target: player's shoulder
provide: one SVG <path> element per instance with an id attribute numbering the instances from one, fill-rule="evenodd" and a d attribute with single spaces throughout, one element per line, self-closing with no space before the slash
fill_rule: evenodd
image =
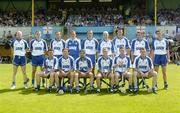
<path id="1" fill-rule="evenodd" d="M 43 39 L 41 39 L 41 41 L 46 43 L 47 42 Z"/>
<path id="2" fill-rule="evenodd" d="M 30 42 L 32 43 L 36 41 L 36 39 L 34 37 Z"/>
<path id="3" fill-rule="evenodd" d="M 92 60 L 90 58 L 86 56 L 86 59 L 90 61 Z"/>
<path id="4" fill-rule="evenodd" d="M 138 60 L 142 57 L 139 55 L 136 57 L 135 57 L 134 61 Z"/>
<path id="5" fill-rule="evenodd" d="M 113 58 L 109 56 L 108 58 L 111 62 L 113 59 Z"/>
<path id="6" fill-rule="evenodd" d="M 137 39 L 132 39 L 131 43 L 132 42 L 133 43 L 137 41 Z"/>
<path id="7" fill-rule="evenodd" d="M 103 57 L 101 55 L 98 59 L 98 61 L 102 60 Z"/>
<path id="8" fill-rule="evenodd" d="M 75 61 L 75 62 L 79 62 L 80 61 L 80 57 L 78 57 Z"/>
<path id="9" fill-rule="evenodd" d="M 70 38 L 66 39 L 66 42 L 69 42 L 70 40 Z"/>
<path id="10" fill-rule="evenodd" d="M 152 60 L 151 57 L 147 56 L 145 57 L 149 60 Z"/>
<path id="11" fill-rule="evenodd" d="M 74 61 L 74 58 L 72 56 L 68 55 L 68 58 Z"/>
<path id="12" fill-rule="evenodd" d="M 57 60 L 59 59 L 55 56 L 52 57 L 56 60 Z"/>

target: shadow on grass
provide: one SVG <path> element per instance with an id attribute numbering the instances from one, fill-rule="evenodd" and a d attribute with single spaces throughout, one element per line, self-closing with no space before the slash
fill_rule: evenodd
<path id="1" fill-rule="evenodd" d="M 2 89 L 0 90 L 0 94 L 5 93 L 12 92 L 16 92 L 22 90 L 26 90 L 23 88 L 17 88 L 13 90 L 9 88 L 10 89 Z"/>
<path id="2" fill-rule="evenodd" d="M 102 88 L 100 93 L 98 93 L 97 94 L 96 89 L 94 89 L 90 92 L 89 90 L 85 91 L 82 88 L 81 91 L 78 93 L 77 94 L 75 90 L 73 90 L 73 93 L 67 92 L 65 92 L 65 93 L 61 95 L 57 93 L 55 89 L 52 89 L 54 90 L 50 93 L 49 94 L 48 89 L 45 88 L 44 90 L 44 88 L 39 91 L 35 91 L 33 88 L 25 89 L 23 87 L 21 88 L 17 88 L 13 90 L 9 89 L 2 89 L 0 90 L 0 94 L 11 92 L 19 92 L 19 94 L 26 95 L 34 94 L 41 95 L 54 95 L 58 96 L 69 95 L 78 95 L 83 96 L 90 95 L 94 95 L 94 94 L 98 96 L 108 95 L 119 94 L 119 96 L 129 96 L 144 95 L 151 95 L 155 93 L 150 93 L 146 91 L 148 90 L 144 90 L 142 89 L 136 93 L 132 93 L 127 91 L 125 94 L 121 93 L 122 92 L 117 92 L 111 93 L 109 90 L 109 88 Z M 157 93 L 158 95 L 158 92 L 165 91 L 167 90 L 165 90 L 162 88 L 163 89 L 158 89 Z"/>
<path id="3" fill-rule="evenodd" d="M 56 93 L 53 89 L 53 92 L 49 93 L 48 89 L 44 88 L 46 89 L 41 89 L 38 91 L 34 90 L 36 89 L 30 88 L 26 90 L 22 90 L 19 94 L 26 95 L 32 94 L 43 95 L 51 94 L 55 94 Z"/>

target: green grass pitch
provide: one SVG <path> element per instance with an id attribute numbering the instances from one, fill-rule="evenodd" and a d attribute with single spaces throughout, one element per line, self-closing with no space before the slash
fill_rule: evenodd
<path id="1" fill-rule="evenodd" d="M 23 81 L 22 74 L 19 67 L 19 70 L 17 76 L 17 85 L 16 90 L 10 90 L 11 81 L 12 77 L 12 64 L 0 64 L 0 113 L 180 113 L 180 66 L 172 65 L 172 64 L 168 66 L 168 76 L 169 90 L 163 90 L 163 85 L 162 76 L 161 72 L 158 76 L 158 85 L 159 89 L 157 94 L 147 93 L 146 90 L 141 89 L 139 93 L 135 95 L 133 94 L 128 94 L 124 95 L 120 93 L 111 94 L 105 89 L 102 93 L 98 94 L 95 93 L 91 94 L 83 94 L 83 92 L 79 94 L 71 94 L 57 95 L 57 93 L 49 93 L 45 90 L 41 90 L 40 92 L 35 92 L 31 87 L 27 90 L 23 90 Z M 31 67 L 28 63 L 27 68 L 27 72 L 30 79 L 31 77 Z M 147 83 L 151 84 L 151 78 Z M 106 88 L 105 84 L 103 87 Z"/>

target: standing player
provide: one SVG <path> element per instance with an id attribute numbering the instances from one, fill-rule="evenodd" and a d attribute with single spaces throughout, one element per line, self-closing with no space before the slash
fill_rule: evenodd
<path id="1" fill-rule="evenodd" d="M 130 66 L 131 62 L 129 57 L 127 57 L 125 53 L 125 49 L 123 46 L 119 48 L 119 53 L 120 53 L 119 55 L 115 57 L 114 62 L 114 73 L 115 79 L 116 89 L 118 92 L 119 88 L 119 79 L 121 76 L 122 80 L 122 92 L 125 93 L 125 78 L 128 78 L 129 86 L 129 90 L 130 92 L 134 91 L 132 89 L 132 74 L 130 72 Z"/>
<path id="2" fill-rule="evenodd" d="M 113 40 L 114 47 L 116 56 L 120 55 L 119 54 L 119 51 L 120 47 L 124 47 L 125 49 L 125 55 L 126 53 L 129 57 L 130 55 L 130 47 L 129 40 L 124 36 L 123 35 L 123 30 L 122 29 L 118 29 L 117 31 L 117 35 Z"/>
<path id="3" fill-rule="evenodd" d="M 77 94 L 80 90 L 79 87 L 79 78 L 90 78 L 90 90 L 92 90 L 93 82 L 93 75 L 92 70 L 93 66 L 92 68 L 92 63 L 90 59 L 90 58 L 87 57 L 85 53 L 85 50 L 82 49 L 80 52 L 80 57 L 76 59 L 75 64 L 75 72 L 76 70 L 75 77 L 75 82 Z"/>
<path id="4" fill-rule="evenodd" d="M 134 91 L 137 92 L 139 90 L 137 84 L 137 78 L 141 78 L 139 77 L 143 78 L 141 79 L 153 77 L 152 82 L 152 90 L 155 94 L 156 93 L 155 88 L 155 87 L 157 80 L 157 73 L 158 72 L 154 71 L 153 67 L 153 63 L 150 57 L 147 56 L 146 50 L 145 48 L 141 48 L 140 52 L 141 54 L 140 56 L 136 57 L 133 65 L 134 71 Z"/>
<path id="5" fill-rule="evenodd" d="M 40 66 L 40 67 L 42 71 L 43 62 L 44 58 L 44 54 L 46 50 L 47 52 L 47 42 L 46 44 L 45 40 L 41 39 L 41 32 L 39 31 L 38 30 L 35 34 L 35 39 L 33 39 L 30 43 L 30 49 L 32 56 L 32 87 L 34 87 L 34 82 L 35 84 L 34 78 L 35 80 L 35 74 L 38 66 Z M 44 86 L 44 83 L 43 84 Z"/>
<path id="6" fill-rule="evenodd" d="M 169 52 L 168 41 L 164 38 L 162 37 L 162 33 L 158 30 L 157 32 L 156 30 L 157 39 L 154 40 L 152 44 L 152 59 L 154 59 L 154 61 L 155 71 L 158 72 L 159 70 L 159 65 L 161 65 L 162 69 L 163 78 L 164 82 L 164 89 L 167 89 L 168 87 L 166 70 L 167 64 L 170 60 Z"/>
<path id="7" fill-rule="evenodd" d="M 104 31 L 103 34 L 103 40 L 99 43 L 98 52 L 101 57 L 103 54 L 103 48 L 109 49 L 108 50 L 108 56 L 109 56 L 113 57 L 114 55 L 114 47 L 113 43 L 109 38 L 109 33 L 106 31 Z"/>
<path id="8" fill-rule="evenodd" d="M 132 41 L 131 50 L 131 59 L 133 63 L 134 59 L 134 58 L 140 55 L 140 50 L 141 48 L 145 48 L 148 53 L 149 53 L 150 49 L 148 42 L 144 39 L 143 32 L 143 31 L 138 30 L 137 33 L 137 38 Z"/>
<path id="9" fill-rule="evenodd" d="M 108 57 L 108 50 L 107 48 L 103 48 L 103 56 L 99 57 L 98 61 L 97 64 L 98 62 L 97 71 L 98 69 L 97 75 L 97 79 L 96 77 L 97 83 L 97 92 L 100 92 L 101 82 L 100 84 L 100 79 L 103 78 L 109 78 L 110 83 L 111 87 L 110 88 L 110 92 L 113 92 L 114 79 L 113 70 L 113 61 L 109 55 Z"/>
<path id="10" fill-rule="evenodd" d="M 16 87 L 16 76 L 18 68 L 18 66 L 21 66 L 22 71 L 24 80 L 24 88 L 26 89 L 28 88 L 27 83 L 30 80 L 27 78 L 26 69 L 26 58 L 25 54 L 27 49 L 28 49 L 28 45 L 26 41 L 24 40 L 22 36 L 22 32 L 21 31 L 17 31 L 16 35 L 16 39 L 12 42 L 11 46 L 12 46 L 14 52 L 13 55 L 13 71 L 12 84 L 11 89 L 15 89 Z"/>
<path id="11" fill-rule="evenodd" d="M 58 58 L 59 59 L 62 55 L 62 51 L 64 47 L 65 49 L 65 42 L 61 37 L 61 32 L 57 32 L 55 33 L 56 37 L 52 42 L 51 40 L 50 47 L 54 52 L 54 56 Z"/>
<path id="12" fill-rule="evenodd" d="M 96 56 L 98 49 L 98 41 L 94 38 L 93 37 L 93 31 L 91 30 L 87 32 L 87 39 L 82 42 L 82 49 L 86 50 L 85 51 L 86 56 L 90 58 L 92 62 L 93 68 L 93 73 L 94 75 L 94 71 L 96 62 Z"/>
<path id="13" fill-rule="evenodd" d="M 56 75 L 55 79 L 57 87 L 57 91 L 60 93 L 64 90 L 65 90 L 64 88 L 63 90 L 61 89 L 65 87 L 63 86 L 62 86 L 59 84 L 60 82 L 59 78 L 61 78 L 62 83 L 64 81 L 62 80 L 66 77 L 68 77 L 70 80 L 70 85 L 69 89 L 70 87 L 70 92 L 72 92 L 73 81 L 74 77 L 74 61 L 73 56 L 72 58 L 69 54 L 69 52 L 67 48 L 63 48 L 63 55 L 59 60 L 59 72 L 56 73 Z"/>
<path id="14" fill-rule="evenodd" d="M 44 58 L 43 65 L 43 71 L 37 73 L 36 76 L 36 81 L 37 87 L 36 89 L 37 91 L 40 90 L 40 84 L 41 78 L 40 80 L 41 76 L 43 78 L 50 78 L 49 83 L 50 81 L 49 88 L 49 92 L 52 92 L 52 86 L 54 82 L 55 78 L 55 73 L 58 69 L 58 60 L 57 58 L 53 56 L 53 50 L 51 49 L 50 48 L 48 52 L 48 56 L 45 60 Z"/>
<path id="15" fill-rule="evenodd" d="M 75 61 L 79 56 L 79 52 L 81 49 L 81 45 L 80 40 L 76 37 L 76 33 L 77 32 L 73 31 L 71 33 L 71 38 L 67 39 L 66 42 L 66 48 L 70 49 L 69 50 L 69 55 L 73 57 Z"/>

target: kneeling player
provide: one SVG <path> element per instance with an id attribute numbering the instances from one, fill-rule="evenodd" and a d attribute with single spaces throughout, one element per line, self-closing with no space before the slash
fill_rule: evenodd
<path id="1" fill-rule="evenodd" d="M 70 86 L 69 88 L 71 93 L 72 91 L 73 80 L 74 74 L 74 61 L 73 57 L 69 56 L 69 50 L 66 48 L 65 48 L 61 51 L 63 51 L 63 55 L 59 60 L 59 71 L 56 73 L 55 78 L 56 83 L 57 87 L 58 93 L 61 94 L 65 91 L 65 86 L 63 86 L 63 82 L 65 80 L 62 80 L 66 77 L 68 77 L 70 80 Z M 61 83 L 62 85 L 58 84 L 60 83 L 59 78 L 61 78 Z"/>
<path id="2" fill-rule="evenodd" d="M 155 72 L 153 68 L 153 64 L 151 58 L 146 55 L 146 51 L 145 48 L 141 48 L 140 53 L 142 54 L 139 57 L 135 58 L 134 65 L 133 63 L 134 73 L 134 89 L 135 87 L 134 91 L 137 92 L 138 90 L 137 82 L 137 78 L 142 78 L 144 81 L 144 78 L 149 78 L 153 77 L 152 81 L 152 90 L 155 94 L 156 93 L 155 88 L 155 87 L 157 80 L 157 72 Z M 148 91 L 151 90 L 151 89 L 148 89 Z"/>
<path id="3" fill-rule="evenodd" d="M 114 79 L 113 70 L 113 61 L 110 57 L 109 55 L 108 57 L 108 50 L 107 48 L 103 48 L 103 56 L 101 56 L 98 60 L 98 64 L 97 69 L 98 67 L 97 79 L 96 77 L 97 83 L 97 92 L 100 92 L 100 86 L 101 88 L 100 83 L 101 85 L 100 80 L 102 78 L 108 78 L 110 79 L 110 83 L 111 87 L 110 88 L 110 92 L 113 92 Z"/>
<path id="4" fill-rule="evenodd" d="M 93 82 L 93 78 L 92 67 L 93 69 L 92 63 L 90 59 L 91 58 L 88 58 L 85 54 L 85 50 L 80 50 L 80 57 L 78 58 L 77 59 L 75 63 L 75 72 L 76 70 L 75 76 L 75 80 L 76 90 L 77 94 L 80 90 L 79 87 L 79 78 L 90 78 L 90 90 L 92 90 Z"/>
<path id="5" fill-rule="evenodd" d="M 37 87 L 36 89 L 37 91 L 40 90 L 40 86 L 41 78 L 40 80 L 41 76 L 43 78 L 50 78 L 49 91 L 50 93 L 52 90 L 52 86 L 54 82 L 55 75 L 55 71 L 57 71 L 58 67 L 58 60 L 57 58 L 53 56 L 53 50 L 50 49 L 48 52 L 48 58 L 46 58 L 43 62 L 43 71 L 37 73 L 36 76 Z"/>
<path id="6" fill-rule="evenodd" d="M 131 61 L 130 63 L 130 58 L 125 55 L 125 49 L 124 47 L 120 47 L 119 52 L 120 53 L 116 58 L 115 56 L 114 63 L 114 72 L 115 80 L 116 88 L 117 92 L 119 89 L 119 78 L 122 77 L 122 92 L 125 93 L 125 78 L 128 78 L 129 84 L 129 90 L 132 91 L 132 75 L 129 70 L 130 70 L 130 65 Z"/>

